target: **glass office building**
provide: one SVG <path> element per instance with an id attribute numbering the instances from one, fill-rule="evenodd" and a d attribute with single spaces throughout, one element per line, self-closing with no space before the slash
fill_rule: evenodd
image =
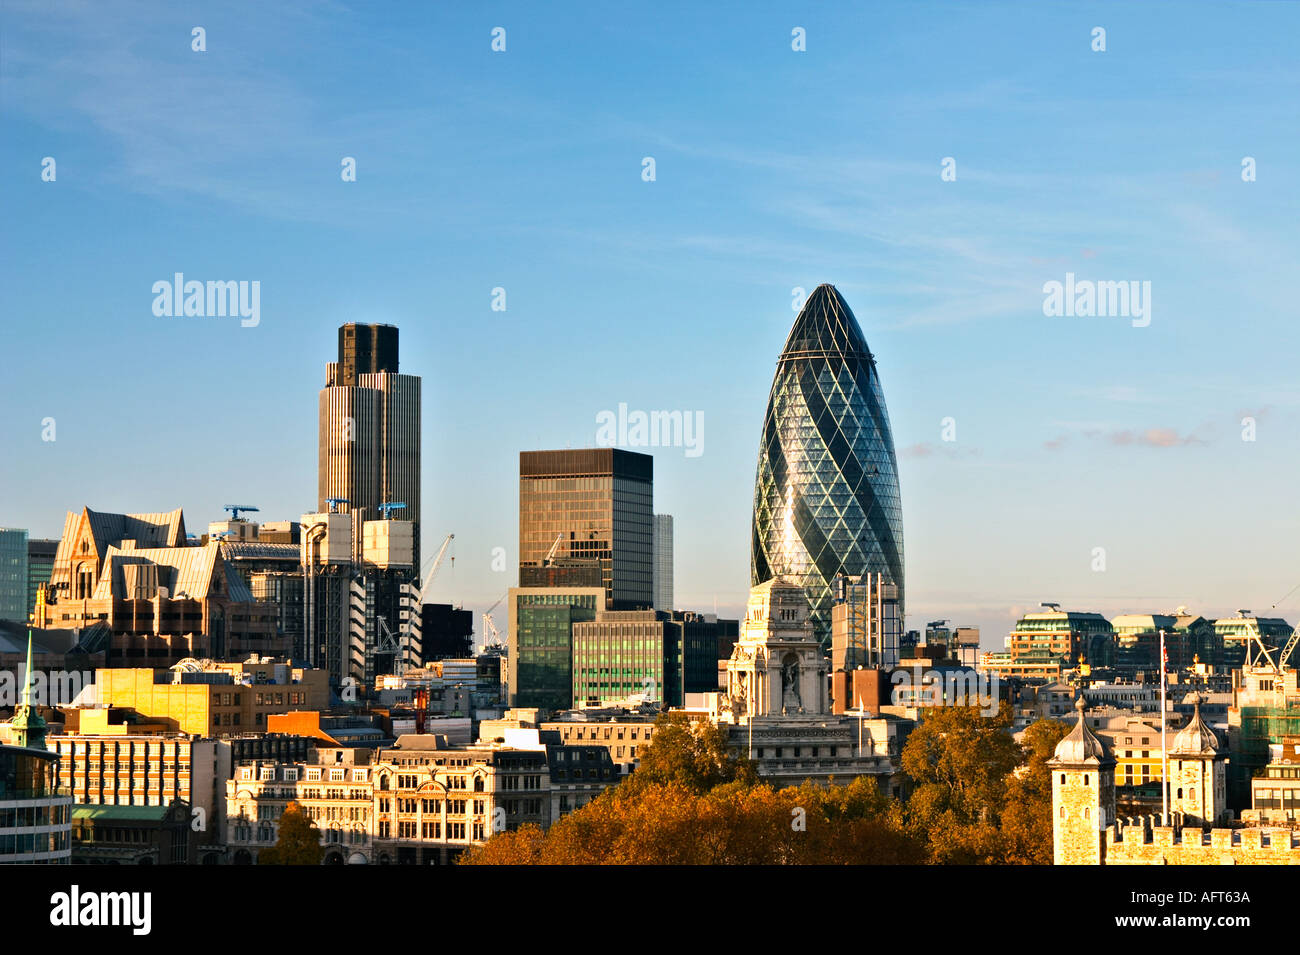
<path id="1" fill-rule="evenodd" d="M 71 856 L 71 825 L 72 795 L 68 789 L 60 785 L 57 754 L 40 749 L 0 745 L 0 865 L 21 863 L 50 864 L 68 864 Z"/>
<path id="2" fill-rule="evenodd" d="M 0 529 L 0 620 L 26 623 L 31 607 L 26 604 L 28 585 L 28 535 L 26 529 Z"/>
<path id="3" fill-rule="evenodd" d="M 521 452 L 520 457 L 519 535 L 520 585 L 541 585 L 538 575 L 560 566 L 585 577 L 584 567 L 598 565 L 606 592 L 606 610 L 648 609 L 653 604 L 653 458 L 649 455 L 613 448 L 592 449 Z M 560 586 L 578 586 L 579 576 L 566 576 Z"/>
<path id="4" fill-rule="evenodd" d="M 507 668 L 507 686 L 510 705 L 514 707 L 534 707 L 551 711 L 571 708 L 573 699 L 573 630 L 576 623 L 594 620 L 598 611 L 604 609 L 605 589 L 598 587 L 562 589 L 531 588 L 511 588 L 508 595 L 509 613 Z"/>
<path id="5" fill-rule="evenodd" d="M 828 646 L 831 632 L 832 584 L 837 575 L 880 574 L 898 590 L 898 616 L 903 614 L 904 561 L 901 507 L 894 442 L 876 366 L 857 321 L 841 294 L 832 286 L 824 283 L 813 291 L 797 317 L 778 361 L 763 426 L 754 497 L 751 576 L 754 586 L 779 575 L 801 584 L 812 606 L 811 619 L 819 639 Z"/>

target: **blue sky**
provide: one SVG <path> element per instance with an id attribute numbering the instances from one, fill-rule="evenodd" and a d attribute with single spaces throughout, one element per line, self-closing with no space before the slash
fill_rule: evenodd
<path id="1" fill-rule="evenodd" d="M 1300 392 L 1294 382 L 1300 172 L 1300 5 L 1282 3 L 734 5 L 211 3 L 110 4 L 6 0 L 0 12 L 0 169 L 5 187 L 0 272 L 1 523 L 56 537 L 67 509 L 184 510 L 195 531 L 231 502 L 258 504 L 265 519 L 294 518 L 315 505 L 316 398 L 341 322 L 390 322 L 401 327 L 403 371 L 424 376 L 425 552 L 455 531 L 455 568 L 444 567 L 433 595 L 481 611 L 516 581 L 490 567 L 495 546 L 516 560 L 518 451 L 593 444 L 598 412 L 619 407 L 702 412 L 703 455 L 656 448 L 656 509 L 676 515 L 678 604 L 738 613 L 748 588 L 750 511 L 759 432 L 775 360 L 793 317 L 791 289 L 834 282 L 854 308 L 878 363 L 900 456 L 910 626 L 940 617 L 984 627 L 985 644 L 998 646 L 1017 613 L 1045 599 L 1109 614 L 1187 606 L 1208 616 L 1268 607 L 1300 581 L 1294 501 Z M 190 278 L 260 281 L 261 321 L 153 316 L 151 285 L 180 271 Z M 1153 321 L 1043 316 L 1043 285 L 1070 272 L 1082 279 L 1150 281 Z M 357 158 L 357 182 L 340 180 L 343 156 Z M 191 51 L 192 27 L 205 28 L 207 52 Z M 957 181 L 940 180 L 942 158 L 956 159 Z M 1244 416 L 1256 418 L 1256 441 L 1240 440 Z M 40 179 L 45 156 L 57 160 L 57 181 Z M 491 311 L 493 288 L 506 289 L 507 311 Z M 490 49 L 495 26 L 506 28 L 506 52 Z M 1106 28 L 1106 52 L 1091 50 L 1095 26 Z M 43 418 L 56 419 L 56 441 L 41 441 Z M 793 28 L 805 28 L 807 51 L 791 50 Z M 940 440 L 945 417 L 955 418 L 957 441 Z M 1257 181 L 1240 177 L 1245 156 L 1256 159 Z M 641 179 L 645 156 L 656 159 L 656 181 Z M 1106 571 L 1093 571 L 1093 548 L 1105 547 Z M 1300 616 L 1294 594 L 1277 612 Z"/>

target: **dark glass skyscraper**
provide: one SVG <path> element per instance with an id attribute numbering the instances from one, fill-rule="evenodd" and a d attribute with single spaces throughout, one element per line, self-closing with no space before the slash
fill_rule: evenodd
<path id="1" fill-rule="evenodd" d="M 607 596 L 605 610 L 649 609 L 653 603 L 653 456 L 616 448 L 520 452 L 519 552 L 521 585 L 575 586 L 588 582 L 587 574 L 598 568 Z"/>
<path id="2" fill-rule="evenodd" d="M 824 284 L 814 289 L 795 321 L 778 361 L 764 422 L 757 469 L 752 530 L 752 581 L 755 585 L 780 575 L 802 585 L 812 606 L 814 627 L 824 645 L 829 641 L 834 578 L 841 573 L 852 577 L 878 572 L 898 588 L 898 607 L 902 616 L 904 572 L 902 518 L 894 443 L 876 366 L 857 321 L 843 297 L 832 285 Z"/>

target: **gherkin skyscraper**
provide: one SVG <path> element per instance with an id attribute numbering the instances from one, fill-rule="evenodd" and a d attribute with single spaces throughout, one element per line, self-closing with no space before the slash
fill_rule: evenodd
<path id="1" fill-rule="evenodd" d="M 754 586 L 779 575 L 802 585 L 812 606 L 814 626 L 824 645 L 830 642 L 832 583 L 838 574 L 880 573 L 898 588 L 900 617 L 903 609 L 904 565 L 901 504 L 894 442 L 876 366 L 854 314 L 836 287 L 823 283 L 812 292 L 797 317 L 779 357 L 765 415 L 758 459 L 753 511 L 751 576 Z"/>

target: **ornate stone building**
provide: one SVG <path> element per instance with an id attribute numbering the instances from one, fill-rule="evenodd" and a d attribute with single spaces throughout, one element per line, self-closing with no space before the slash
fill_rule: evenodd
<path id="1" fill-rule="evenodd" d="M 752 588 L 739 639 L 726 666 L 726 690 L 718 695 L 710 718 L 730 727 L 731 744 L 757 762 L 759 775 L 778 786 L 797 785 L 808 779 L 822 784 L 847 783 L 859 775 L 879 776 L 882 792 L 897 792 L 895 757 L 899 755 L 910 722 L 891 718 L 868 719 L 847 713 L 839 717 L 830 712 L 826 661 L 815 633 L 810 602 L 804 587 L 780 576 Z"/>
<path id="2" fill-rule="evenodd" d="M 815 715 L 828 713 L 826 664 L 810 620 L 810 605 L 803 588 L 784 578 L 775 578 L 754 587 L 751 591 L 741 635 L 727 664 L 727 707 L 735 716 Z"/>

